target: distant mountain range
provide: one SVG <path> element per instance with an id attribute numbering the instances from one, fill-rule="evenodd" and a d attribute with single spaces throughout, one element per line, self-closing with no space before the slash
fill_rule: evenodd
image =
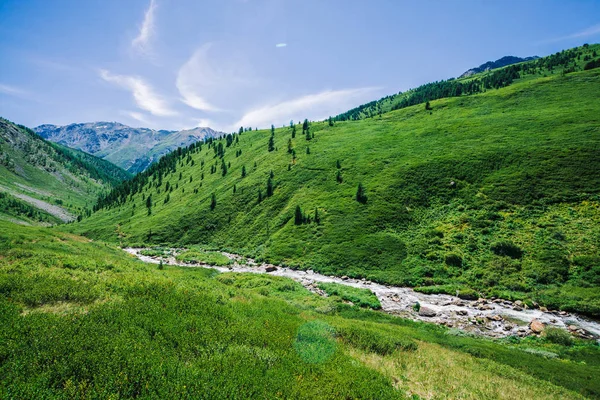
<path id="1" fill-rule="evenodd" d="M 91 208 L 99 194 L 106 191 L 122 181 L 131 178 L 130 174 L 107 161 L 75 149 L 71 149 L 59 144 L 48 142 L 28 128 L 0 118 L 0 219 L 26 224 L 49 224 L 71 221 Z"/>
<path id="2" fill-rule="evenodd" d="M 162 156 L 179 147 L 183 147 L 202 139 L 221 135 L 222 133 L 207 127 L 198 127 L 193 129 L 178 131 L 156 130 L 145 128 L 134 128 L 115 122 L 94 122 L 90 123 L 76 123 L 64 126 L 59 126 L 47 124 L 36 127 L 34 131 L 42 137 L 53 142 L 77 149 L 109 161 L 131 173 L 136 173 L 144 170 Z"/>
<path id="3" fill-rule="evenodd" d="M 534 60 L 539 58 L 538 56 L 534 56 L 522 58 L 514 56 L 505 56 L 495 61 L 489 61 L 477 67 L 468 70 L 459 76 L 459 78 L 464 78 L 488 70 L 499 68 L 510 65 L 522 62 Z"/>

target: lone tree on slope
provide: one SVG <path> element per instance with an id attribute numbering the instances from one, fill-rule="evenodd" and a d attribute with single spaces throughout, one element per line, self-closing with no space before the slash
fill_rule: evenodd
<path id="1" fill-rule="evenodd" d="M 362 204 L 366 204 L 367 200 L 368 199 L 364 188 L 362 184 L 363 183 L 359 183 L 357 190 L 356 196 L 356 200 L 360 203 Z"/>

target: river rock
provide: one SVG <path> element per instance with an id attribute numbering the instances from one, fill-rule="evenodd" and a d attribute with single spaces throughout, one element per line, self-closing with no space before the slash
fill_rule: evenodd
<path id="1" fill-rule="evenodd" d="M 342 276 L 341 279 L 345 281 L 349 279 L 348 276 Z"/>
<path id="2" fill-rule="evenodd" d="M 541 333 L 544 329 L 544 324 L 540 321 L 536 319 L 533 319 L 529 325 L 531 331 L 537 334 Z"/>
<path id="3" fill-rule="evenodd" d="M 538 309 L 540 309 L 540 311 L 544 312 L 548 312 L 548 309 L 546 307 L 542 306 Z"/>
<path id="4" fill-rule="evenodd" d="M 576 331 L 578 328 L 577 326 L 573 325 L 569 325 L 568 328 L 568 330 L 572 331 Z"/>
<path id="5" fill-rule="evenodd" d="M 433 310 L 427 307 L 421 306 L 418 313 L 420 315 L 418 316 L 429 317 L 434 317 L 436 316 L 436 312 Z"/>
<path id="6" fill-rule="evenodd" d="M 267 266 L 265 269 L 266 272 L 273 272 L 277 270 L 277 267 L 273 266 Z"/>

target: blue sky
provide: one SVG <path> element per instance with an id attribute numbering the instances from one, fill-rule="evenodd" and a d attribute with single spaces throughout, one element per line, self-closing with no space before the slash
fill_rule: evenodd
<path id="1" fill-rule="evenodd" d="M 228 132 L 242 126 L 263 127 L 288 123 L 292 119 L 323 119 L 363 103 L 428 82 L 455 77 L 471 67 L 505 56 L 547 55 L 579 44 L 600 42 L 600 1 L 475 1 L 325 0 L 28 0 L 0 0 L 0 116 L 32 127 L 44 123 L 63 124 L 105 120 L 158 129 L 181 129 L 207 125 Z"/>

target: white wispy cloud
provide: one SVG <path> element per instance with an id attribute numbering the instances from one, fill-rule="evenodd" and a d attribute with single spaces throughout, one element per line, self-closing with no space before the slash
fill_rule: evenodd
<path id="1" fill-rule="evenodd" d="M 145 13 L 143 22 L 140 27 L 138 35 L 133 39 L 131 44 L 133 49 L 144 55 L 150 55 L 152 51 L 150 40 L 155 32 L 155 11 L 156 7 L 155 0 L 151 0 L 148 8 Z"/>
<path id="2" fill-rule="evenodd" d="M 117 85 L 122 88 L 130 91 L 138 107 L 151 113 L 156 116 L 165 117 L 179 115 L 176 111 L 172 110 L 166 101 L 161 96 L 157 94 L 151 86 L 141 78 L 137 76 L 117 75 L 111 74 L 108 70 L 101 69 L 99 72 L 100 77 L 106 81 Z"/>
<path id="3" fill-rule="evenodd" d="M 178 72 L 176 83 L 177 88 L 182 97 L 181 101 L 190 107 L 204 111 L 219 111 L 219 108 L 213 105 L 198 92 L 209 91 L 211 86 L 216 87 L 221 83 L 221 79 L 208 60 L 208 52 L 212 44 L 208 43 L 196 50 L 187 62 L 182 65 Z"/>
<path id="4" fill-rule="evenodd" d="M 120 114 L 128 117 L 144 124 L 149 127 L 150 123 L 150 122 L 144 114 L 139 112 L 126 110 L 122 110 L 121 109 Z"/>
<path id="5" fill-rule="evenodd" d="M 326 118 L 331 115 L 335 115 L 372 98 L 374 92 L 378 91 L 381 88 L 373 87 L 338 90 L 329 90 L 314 94 L 307 95 L 275 104 L 264 106 L 247 112 L 233 127 L 245 126 L 246 127 L 264 127 L 273 124 L 278 125 L 293 120 L 297 121 L 306 118 L 314 120 L 321 120 Z"/>
<path id="6" fill-rule="evenodd" d="M 600 35 L 600 24 L 596 24 L 578 32 L 568 35 L 547 40 L 541 43 L 559 42 L 565 40 L 582 38 L 589 37 L 596 35 Z"/>
<path id="7" fill-rule="evenodd" d="M 0 83 L 0 93 L 3 93 L 9 95 L 18 97 L 27 98 L 31 96 L 30 92 L 20 88 L 10 85 Z"/>
<path id="8" fill-rule="evenodd" d="M 287 43 L 277 43 L 275 46 L 275 47 L 280 48 L 287 47 Z"/>

